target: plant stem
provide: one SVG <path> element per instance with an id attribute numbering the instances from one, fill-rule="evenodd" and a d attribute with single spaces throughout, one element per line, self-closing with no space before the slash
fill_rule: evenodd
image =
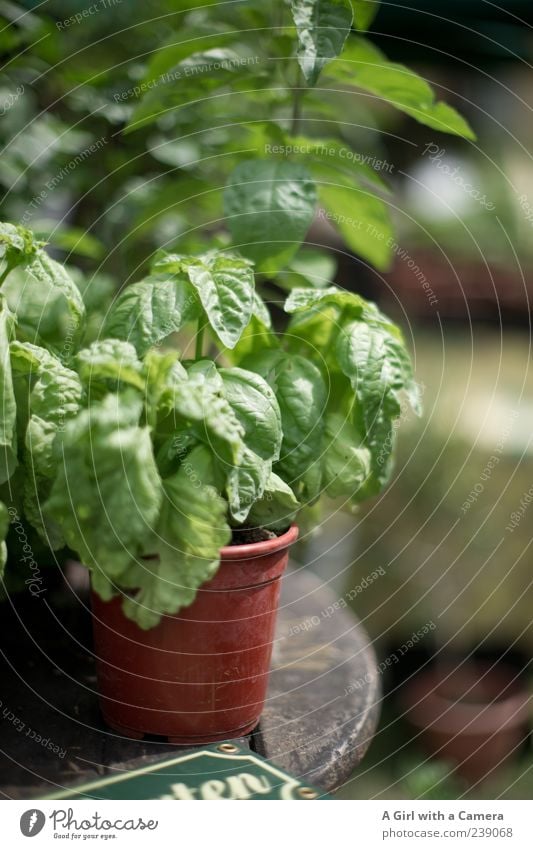
<path id="1" fill-rule="evenodd" d="M 291 133 L 292 135 L 296 135 L 299 131 L 302 111 L 302 102 L 304 91 L 302 87 L 302 79 L 300 70 L 299 68 L 295 86 L 293 88 L 293 105 L 292 110 Z"/>
<path id="2" fill-rule="evenodd" d="M 9 267 L 9 264 L 0 276 L 0 286 L 1 286 L 12 269 L 10 265 Z"/>
<path id="3" fill-rule="evenodd" d="M 203 344 L 204 332 L 204 326 L 200 324 L 201 320 L 199 318 L 196 338 L 195 359 L 202 359 Z"/>

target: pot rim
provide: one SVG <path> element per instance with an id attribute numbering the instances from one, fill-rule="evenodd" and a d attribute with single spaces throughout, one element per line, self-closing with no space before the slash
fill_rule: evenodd
<path id="1" fill-rule="evenodd" d="M 497 696 L 492 700 L 488 695 L 486 700 L 478 700 L 469 702 L 455 701 L 440 690 L 444 675 L 442 670 L 438 671 L 433 669 L 420 673 L 417 680 L 407 683 L 402 700 L 412 724 L 419 728 L 427 728 L 445 733 L 464 734 L 475 736 L 490 734 L 500 730 L 505 731 L 522 725 L 527 719 L 532 699 L 527 689 L 517 681 L 508 683 L 512 690 L 501 698 Z M 481 671 L 499 681 L 502 685 L 506 677 L 504 670 L 492 668 L 481 663 L 475 663 L 469 670 L 473 681 Z"/>
<path id="2" fill-rule="evenodd" d="M 292 524 L 288 530 L 283 534 L 273 539 L 264 540 L 259 542 L 225 546 L 220 549 L 220 554 L 221 562 L 226 561 L 233 561 L 265 556 L 275 553 L 290 546 L 297 540 L 299 533 L 299 529 L 296 524 Z"/>

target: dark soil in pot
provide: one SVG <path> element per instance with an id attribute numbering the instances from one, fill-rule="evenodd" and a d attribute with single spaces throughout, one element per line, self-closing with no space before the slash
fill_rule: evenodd
<path id="1" fill-rule="evenodd" d="M 147 734 L 163 735 L 171 742 L 187 745 L 237 737 L 250 732 L 257 724 L 265 701 L 280 588 L 280 579 L 287 565 L 289 548 L 299 535 L 294 525 L 285 534 L 258 542 L 227 546 L 221 550 L 221 564 L 214 578 L 199 589 L 195 602 L 174 616 L 164 616 L 157 627 L 145 632 L 123 615 L 120 597 L 106 603 L 92 593 L 94 640 L 101 708 L 108 725 L 126 736 L 140 738 Z"/>
<path id="2" fill-rule="evenodd" d="M 531 696 L 521 680 L 514 671 L 502 664 L 491 665 L 486 663 L 467 661 L 458 665 L 441 665 L 420 673 L 403 687 L 402 700 L 408 720 L 421 734 L 422 741 L 429 753 L 454 763 L 458 773 L 473 782 L 483 778 L 501 765 L 516 752 L 527 735 Z"/>

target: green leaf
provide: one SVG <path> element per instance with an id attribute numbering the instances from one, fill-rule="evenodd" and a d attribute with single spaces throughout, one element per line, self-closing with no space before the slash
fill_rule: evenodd
<path id="1" fill-rule="evenodd" d="M 139 359 L 134 346 L 128 342 L 115 339 L 106 339 L 95 343 L 77 354 L 76 360 L 79 376 L 88 393 L 89 398 L 97 398 L 110 389 L 124 388 L 126 386 L 131 386 L 142 391 L 145 389 L 146 381 L 143 372 L 143 365 Z"/>
<path id="2" fill-rule="evenodd" d="M 274 276 L 290 259 L 305 236 L 313 218 L 316 202 L 316 192 L 314 184 L 306 168 L 297 163 L 259 160 L 247 160 L 234 169 L 224 193 L 224 207 L 226 219 L 234 241 L 241 252 L 255 261 L 258 270 Z"/>
<path id="3" fill-rule="evenodd" d="M 178 359 L 178 351 L 161 351 L 154 349 L 148 351 L 143 360 L 143 375 L 146 385 L 146 406 L 152 421 L 155 413 L 163 417 L 173 411 L 175 403 L 176 390 L 179 384 L 187 380 L 187 372 Z"/>
<path id="4" fill-rule="evenodd" d="M 29 262 L 36 253 L 38 249 L 44 245 L 44 242 L 36 240 L 34 234 L 29 230 L 23 227 L 4 222 L 0 222 L 0 262 L 4 261 L 6 265 L 6 270 L 11 270 L 21 264 Z"/>
<path id="5" fill-rule="evenodd" d="M 215 254 L 192 259 L 186 263 L 186 270 L 191 284 L 196 290 L 208 321 L 223 345 L 231 349 L 236 345 L 244 329 L 249 322 L 252 314 L 254 297 L 254 277 L 252 265 L 249 261 L 241 258 Z"/>
<path id="6" fill-rule="evenodd" d="M 296 136 L 286 138 L 286 146 L 294 145 L 300 151 L 298 155 L 303 157 L 306 161 L 320 163 L 347 174 L 358 180 L 366 181 L 381 191 L 390 194 L 390 187 L 380 176 L 378 172 L 365 161 L 370 158 L 358 153 L 342 142 L 336 139 L 326 138 L 315 139 L 304 136 Z"/>
<path id="7" fill-rule="evenodd" d="M 43 250 L 38 250 L 27 264 L 10 275 L 2 288 L 11 309 L 17 316 L 17 339 L 45 347 L 64 361 L 68 361 L 76 349 L 84 328 L 85 318 L 85 309 L 80 292 L 64 266 L 50 258 Z"/>
<path id="8" fill-rule="evenodd" d="M 241 461 L 243 449 L 243 436 L 244 430 L 236 415 L 225 396 L 223 380 L 212 361 L 204 360 L 192 364 L 188 370 L 188 380 L 176 386 L 174 394 L 174 405 L 175 413 L 192 426 L 195 436 L 209 447 L 214 453 L 219 463 L 225 468 L 226 472 Z"/>
<path id="9" fill-rule="evenodd" d="M 380 0 L 350 0 L 354 16 L 354 26 L 360 31 L 364 31 L 368 30 L 376 15 L 379 9 L 380 4 Z"/>
<path id="10" fill-rule="evenodd" d="M 341 59 L 331 66 L 329 71 L 336 79 L 382 98 L 396 108 L 415 118 L 418 122 L 443 132 L 457 135 L 475 141 L 475 135 L 467 122 L 455 109 L 441 101 L 436 101 L 432 88 L 423 78 L 403 65 L 389 62 L 381 51 L 363 37 L 356 37 L 351 39 Z"/>
<path id="11" fill-rule="evenodd" d="M 231 49 L 218 47 L 209 50 L 193 53 L 182 60 L 152 83 L 133 114 L 126 131 L 135 130 L 153 122 L 167 113 L 175 111 L 203 99 L 214 90 L 232 83 L 241 76 L 247 76 L 255 63 L 255 57 L 241 56 Z"/>
<path id="12" fill-rule="evenodd" d="M 356 501 L 361 499 L 357 497 L 371 471 L 370 452 L 362 443 L 361 434 L 350 420 L 336 413 L 330 413 L 326 418 L 324 438 L 323 465 L 323 488 L 331 498 L 345 497 Z"/>
<path id="13" fill-rule="evenodd" d="M 291 488 L 276 473 L 271 473 L 264 489 L 262 497 L 254 503 L 247 518 L 248 524 L 253 527 L 266 528 L 278 532 L 284 532 L 293 522 L 300 506 Z"/>
<path id="14" fill-rule="evenodd" d="M 299 500 L 312 501 L 319 495 L 321 474 L 320 467 L 320 454 L 323 432 L 323 418 L 327 401 L 327 389 L 320 371 L 314 363 L 301 356 L 276 352 L 265 352 L 262 357 L 253 358 L 253 366 L 267 381 L 274 391 L 280 407 L 283 437 L 280 458 L 273 470 L 294 490 Z"/>
<path id="15" fill-rule="evenodd" d="M 387 353 L 386 336 L 379 328 L 374 328 L 361 321 L 353 321 L 341 329 L 337 342 L 336 351 L 338 360 L 343 372 L 350 380 L 356 396 L 364 408 L 365 416 L 369 420 L 374 414 L 376 409 L 380 407 L 391 387 L 390 376 L 386 371 Z"/>
<path id="16" fill-rule="evenodd" d="M 253 314 L 251 319 L 244 331 L 239 341 L 233 350 L 228 352 L 230 360 L 238 366 L 245 360 L 253 355 L 262 353 L 266 349 L 280 349 L 280 344 L 279 339 L 269 326 L 265 325 L 259 317 Z"/>
<path id="17" fill-rule="evenodd" d="M 320 199 L 326 210 L 325 217 L 340 233 L 349 247 L 380 270 L 385 270 L 390 266 L 394 233 L 387 205 L 370 191 L 326 164 L 318 163 L 312 167 L 312 172 L 317 181 Z"/>
<path id="18" fill-rule="evenodd" d="M 273 461 L 279 458 L 282 437 L 280 409 L 275 395 L 269 385 L 259 374 L 240 368 L 224 368 L 219 371 L 224 383 L 224 394 L 235 413 L 244 431 L 244 439 L 248 447 L 263 459 Z"/>
<path id="19" fill-rule="evenodd" d="M 15 324 L 14 317 L 9 310 L 4 297 L 0 294 L 0 372 L 1 394 L 0 423 L 0 484 L 5 483 L 12 475 L 17 465 L 17 408 L 14 391 L 9 349 L 10 341 L 13 337 Z"/>
<path id="20" fill-rule="evenodd" d="M 56 436 L 64 431 L 67 421 L 77 415 L 81 406 L 83 391 L 78 375 L 45 349 L 31 344 L 14 341 L 10 347 L 11 361 L 13 373 L 28 377 L 27 389 L 29 418 L 25 435 L 26 463 L 32 474 L 47 478 L 54 477 L 57 466 L 57 458 L 54 451 Z"/>
<path id="21" fill-rule="evenodd" d="M 231 516 L 235 522 L 240 523 L 245 521 L 253 505 L 262 497 L 272 469 L 272 462 L 261 458 L 245 445 L 238 465 L 230 469 L 227 477 L 226 492 Z"/>
<path id="22" fill-rule="evenodd" d="M 146 630 L 158 624 L 163 613 L 173 615 L 194 601 L 198 587 L 215 575 L 219 565 L 221 548 L 230 542 L 231 534 L 226 518 L 227 506 L 213 484 L 214 478 L 212 458 L 207 448 L 200 446 L 192 450 L 176 473 L 163 482 L 163 499 L 161 511 L 154 533 L 146 542 L 146 554 L 154 556 L 141 562 L 138 572 L 138 593 L 124 601 L 124 613 Z"/>
<path id="23" fill-rule="evenodd" d="M 290 5 L 298 36 L 298 61 L 305 78 L 309 85 L 315 85 L 322 69 L 330 60 L 336 57 L 342 52 L 346 39 L 350 32 L 353 16 L 351 6 L 344 0 L 291 0 Z"/>
<path id="24" fill-rule="evenodd" d="M 348 311 L 351 316 L 360 316 L 367 304 L 360 296 L 354 293 L 340 289 L 334 285 L 324 289 L 300 288 L 294 288 L 285 301 L 284 308 L 285 312 L 291 314 L 312 309 L 317 306 L 326 307 L 335 306 Z"/>
<path id="25" fill-rule="evenodd" d="M 104 324 L 103 332 L 105 336 L 130 342 L 141 357 L 151 347 L 159 343 L 171 333 L 179 330 L 186 324 L 196 319 L 199 314 L 198 299 L 187 280 L 178 276 L 173 278 L 158 276 L 151 276 L 142 281 L 128 286 L 118 297 L 112 306 Z"/>
<path id="26" fill-rule="evenodd" d="M 119 585 L 130 586 L 135 576 L 133 568 L 136 556 L 145 549 L 146 540 L 158 516 L 162 500 L 162 485 L 154 459 L 149 429 L 138 425 L 142 410 L 142 399 L 132 389 L 127 392 L 107 395 L 102 402 L 93 404 L 90 409 L 82 411 L 66 425 L 58 461 L 58 470 L 50 497 L 44 506 L 44 512 L 59 524 L 69 547 L 76 551 L 84 564 L 92 570 L 94 588 L 105 598 L 109 598 Z"/>
<path id="27" fill-rule="evenodd" d="M 364 436 L 364 445 L 371 451 L 371 465 L 374 483 L 370 482 L 364 496 L 378 491 L 389 480 L 391 469 L 391 458 L 395 442 L 394 422 L 401 410 L 398 392 L 404 385 L 406 375 L 401 379 L 395 349 L 391 358 L 390 335 L 383 327 L 356 321 L 345 326 L 339 335 L 336 352 L 341 369 L 350 380 L 357 400 L 355 416 Z"/>
<path id="28" fill-rule="evenodd" d="M 318 289 L 322 289 L 329 283 L 335 275 L 337 264 L 335 259 L 329 252 L 303 248 L 293 259 L 287 268 L 276 280 L 276 284 L 289 291 L 297 287 L 308 286 Z"/>

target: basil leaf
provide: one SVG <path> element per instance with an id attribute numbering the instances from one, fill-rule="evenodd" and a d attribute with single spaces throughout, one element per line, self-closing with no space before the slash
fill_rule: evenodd
<path id="1" fill-rule="evenodd" d="M 187 264 L 187 274 L 192 285 L 196 290 L 208 321 L 222 343 L 229 348 L 234 348 L 252 315 L 254 296 L 254 276 L 251 264 L 244 259 L 217 255 L 213 257 L 206 256 Z"/>
<path id="2" fill-rule="evenodd" d="M 112 306 L 104 323 L 103 334 L 108 337 L 130 342 L 141 357 L 151 347 L 159 343 L 170 334 L 181 329 L 184 325 L 198 317 L 199 309 L 197 298 L 186 279 L 151 276 L 140 282 L 128 286 L 118 297 Z"/>
<path id="3" fill-rule="evenodd" d="M 278 460 L 282 437 L 280 409 L 275 395 L 269 385 L 259 374 L 239 368 L 220 369 L 219 373 L 223 379 L 225 396 L 235 413 L 244 431 L 244 439 L 248 447 L 264 460 Z"/>
<path id="4" fill-rule="evenodd" d="M 67 367 L 56 357 L 45 349 L 34 345 L 15 341 L 11 343 L 10 349 L 12 369 L 17 375 L 28 377 L 27 389 L 29 418 L 25 434 L 26 464 L 31 467 L 31 474 L 49 478 L 55 476 L 57 461 L 54 452 L 54 444 L 57 434 L 63 431 L 67 421 L 77 415 L 80 409 L 83 395 L 81 383 L 77 373 Z"/>
<path id="5" fill-rule="evenodd" d="M 362 89 L 384 99 L 393 106 L 414 118 L 420 123 L 442 132 L 450 133 L 472 140 L 476 137 L 466 120 L 452 107 L 441 101 L 436 101 L 434 92 L 429 84 L 415 72 L 403 65 L 390 62 L 378 48 L 363 37 L 356 37 L 351 39 L 342 57 L 329 67 L 328 72 L 340 81 Z"/>
<path id="6" fill-rule="evenodd" d="M 250 63 L 231 49 L 214 48 L 210 50 L 196 52 L 186 57 L 160 77 L 157 84 L 149 87 L 139 106 L 135 110 L 126 131 L 135 130 L 153 122 L 167 113 L 176 111 L 207 96 L 209 92 L 231 82 L 242 75 L 250 73 Z M 187 84 L 185 99 L 177 96 L 177 91 L 183 84 L 184 80 Z"/>
<path id="7" fill-rule="evenodd" d="M 369 325 L 362 322 L 351 322 L 343 329 L 337 342 L 337 354 L 339 365 L 352 384 L 357 400 L 355 414 L 364 435 L 364 445 L 371 451 L 371 465 L 374 482 L 368 484 L 365 496 L 379 491 L 389 478 L 391 470 L 391 459 L 396 439 L 393 424 L 401 409 L 397 390 L 403 387 L 405 378 L 401 378 L 395 359 L 390 353 L 390 336 L 382 327 Z"/>
<path id="8" fill-rule="evenodd" d="M 243 449 L 243 428 L 224 394 L 224 383 L 212 361 L 204 360 L 195 363 L 189 367 L 187 381 L 176 386 L 174 396 L 174 408 L 177 415 L 192 426 L 192 430 L 196 437 L 210 447 L 223 467 L 227 469 L 239 464 Z"/>
<path id="9" fill-rule="evenodd" d="M 361 499 L 358 495 L 370 474 L 371 469 L 369 449 L 363 446 L 361 435 L 351 421 L 338 414 L 331 413 L 326 416 L 324 439 L 323 466 L 323 488 L 331 498 L 346 497 L 356 501 Z"/>
<path id="10" fill-rule="evenodd" d="M 142 410 L 142 400 L 132 389 L 127 392 L 107 395 L 102 402 L 96 403 L 67 423 L 60 448 L 57 473 L 50 496 L 44 506 L 44 513 L 58 523 L 70 548 L 76 551 L 85 565 L 92 570 L 94 588 L 105 598 L 110 598 L 117 585 L 129 586 L 132 578 L 132 559 L 143 550 L 148 535 L 158 517 L 162 499 L 162 485 L 154 459 L 149 429 L 138 425 Z"/>
<path id="11" fill-rule="evenodd" d="M 17 338 L 46 348 L 56 354 L 63 361 L 69 360 L 84 330 L 85 318 L 85 308 L 78 288 L 64 267 L 52 259 L 42 250 L 38 250 L 27 264 L 10 275 L 2 287 L 10 307 L 17 317 Z"/>
<path id="12" fill-rule="evenodd" d="M 248 524 L 255 527 L 266 528 L 278 532 L 284 532 L 293 522 L 300 505 L 289 485 L 276 474 L 272 472 L 264 488 L 263 496 L 254 503 L 247 518 Z"/>
<path id="13" fill-rule="evenodd" d="M 176 388 L 187 379 L 187 372 L 178 359 L 178 351 L 160 351 L 155 349 L 148 351 L 143 360 L 143 376 L 146 383 L 146 406 L 151 419 L 156 414 L 162 417 L 171 413 L 174 409 Z"/>
<path id="14" fill-rule="evenodd" d="M 255 310 L 247 326 L 244 330 L 238 343 L 232 351 L 228 353 L 229 359 L 233 362 L 238 365 L 245 359 L 253 355 L 262 353 L 265 349 L 280 349 L 280 343 L 278 338 L 271 328 L 270 315 L 268 315 L 268 323 L 263 322 L 262 311 Z"/>
<path id="15" fill-rule="evenodd" d="M 386 270 L 391 262 L 393 239 L 393 229 L 388 206 L 367 188 L 362 186 L 353 178 L 347 176 L 334 167 L 321 162 L 311 166 L 312 173 L 317 182 L 320 199 L 327 211 L 329 220 L 338 230 L 349 247 L 381 270 Z"/>
<path id="16" fill-rule="evenodd" d="M 264 490 L 272 470 L 272 462 L 262 458 L 245 445 L 239 464 L 229 470 L 227 477 L 226 492 L 231 516 L 236 522 L 241 523 L 245 521 L 254 503 L 263 496 Z"/>
<path id="17" fill-rule="evenodd" d="M 129 385 L 143 392 L 146 382 L 143 372 L 143 365 L 139 359 L 133 345 L 128 342 L 115 339 L 106 339 L 94 343 L 77 354 L 76 360 L 79 376 L 87 391 L 90 398 L 97 398 L 110 389 L 115 389 Z"/>
<path id="18" fill-rule="evenodd" d="M 12 475 L 17 465 L 17 407 L 15 397 L 11 367 L 9 345 L 14 333 L 15 322 L 14 317 L 9 310 L 4 297 L 0 294 L 0 381 L 2 389 L 1 396 L 0 421 L 0 484 L 5 483 Z"/>
<path id="19" fill-rule="evenodd" d="M 306 168 L 298 163 L 258 160 L 243 161 L 233 172 L 224 192 L 224 212 L 234 241 L 240 251 L 254 261 L 258 270 L 273 276 L 289 261 L 304 238 L 313 219 L 316 202 L 315 186 Z"/>
<path id="20" fill-rule="evenodd" d="M 302 356 L 277 352 L 265 352 L 262 357 L 254 358 L 253 366 L 267 381 L 274 390 L 280 408 L 283 436 L 280 458 L 273 469 L 294 491 L 300 500 L 312 501 L 319 495 L 321 482 L 320 459 L 324 422 L 323 418 L 327 401 L 327 389 L 320 370 L 314 363 Z"/>
<path id="21" fill-rule="evenodd" d="M 363 31 L 368 30 L 376 15 L 379 9 L 380 4 L 380 0 L 351 0 L 351 4 L 354 16 L 354 25 L 358 30 Z"/>
<path id="22" fill-rule="evenodd" d="M 310 163 L 320 163 L 338 171 L 344 172 L 354 178 L 368 182 L 383 192 L 390 194 L 390 188 L 374 168 L 367 164 L 365 157 L 352 150 L 349 146 L 339 140 L 328 138 L 315 139 L 304 136 L 288 136 L 285 142 L 287 146 L 294 145 L 300 152 L 300 156 Z"/>
<path id="23" fill-rule="evenodd" d="M 18 265 L 28 262 L 44 244 L 44 242 L 36 240 L 32 232 L 21 226 L 5 222 L 0 222 L 0 261 L 5 262 L 6 266 L 5 273 L 10 271 Z"/>
<path id="24" fill-rule="evenodd" d="M 160 514 L 153 534 L 146 542 L 145 552 L 156 557 L 144 561 L 137 571 L 139 586 L 136 595 L 125 600 L 123 607 L 125 614 L 146 630 L 158 624 L 162 614 L 174 614 L 194 601 L 197 588 L 216 573 L 220 560 L 220 549 L 230 541 L 231 533 L 226 518 L 227 505 L 213 484 L 214 476 L 212 457 L 206 447 L 200 446 L 193 449 L 175 474 L 163 482 L 163 500 Z"/>
<path id="25" fill-rule="evenodd" d="M 309 85 L 315 85 L 322 69 L 329 61 L 341 53 L 352 24 L 353 14 L 350 5 L 344 0 L 291 0 L 290 5 L 298 36 L 298 61 L 305 78 Z"/>
<path id="26" fill-rule="evenodd" d="M 287 298 L 284 305 L 284 311 L 290 314 L 312 309 L 317 306 L 323 307 L 336 306 L 343 310 L 347 309 L 353 316 L 360 316 L 368 305 L 360 296 L 354 293 L 342 290 L 335 286 L 323 289 L 301 288 L 294 288 Z"/>

